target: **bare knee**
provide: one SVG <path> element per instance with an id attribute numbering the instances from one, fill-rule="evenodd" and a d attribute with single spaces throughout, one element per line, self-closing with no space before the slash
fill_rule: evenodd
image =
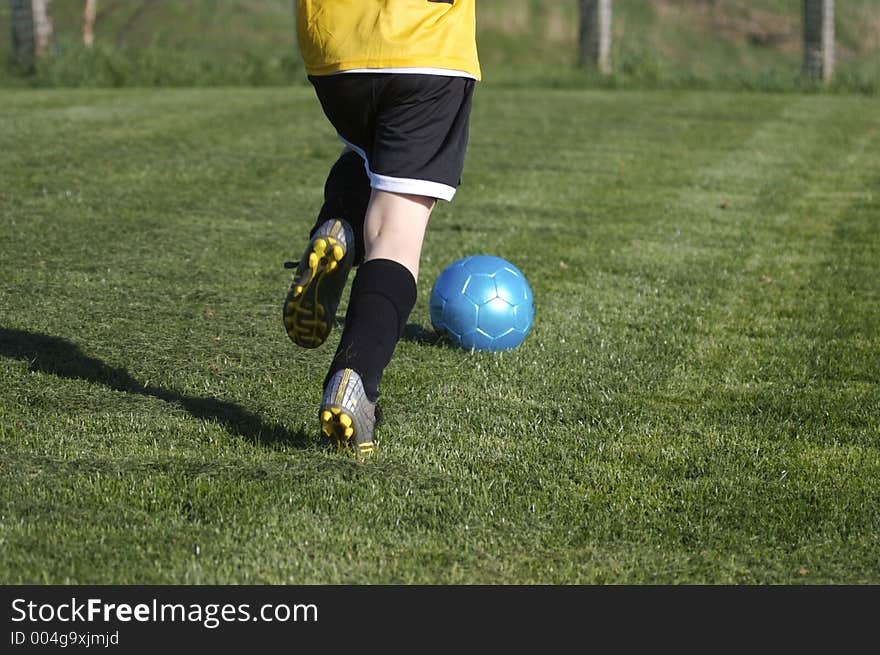
<path id="1" fill-rule="evenodd" d="M 396 261 L 409 269 L 416 280 L 418 278 L 419 262 L 427 223 L 436 201 L 430 197 L 373 190 L 365 221 L 365 238 L 366 254 L 365 261 L 372 259 L 388 259 Z"/>

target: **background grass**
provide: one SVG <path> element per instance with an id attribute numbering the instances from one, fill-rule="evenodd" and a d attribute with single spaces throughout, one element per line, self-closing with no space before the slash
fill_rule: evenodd
<path id="1" fill-rule="evenodd" d="M 426 239 L 418 301 L 382 387 L 386 416 L 375 457 L 362 464 L 327 450 L 317 437 L 316 407 L 332 344 L 312 352 L 295 348 L 283 331 L 280 306 L 290 279 L 281 262 L 298 256 L 319 204 L 324 176 L 339 147 L 311 92 L 304 88 L 0 91 L 0 581 L 7 583 L 569 583 L 876 584 L 880 581 L 880 232 L 880 118 L 870 98 L 854 96 L 502 89 L 478 89 L 464 184 L 454 202 L 437 208 Z M 465 353 L 438 342 L 431 333 L 427 304 L 433 279 L 452 260 L 478 251 L 509 258 L 530 278 L 536 300 L 535 327 L 519 349 L 504 353 Z"/>
<path id="2" fill-rule="evenodd" d="M 801 80 L 801 0 L 624 0 L 613 4 L 613 75 L 603 78 L 577 69 L 577 0 L 480 0 L 478 4 L 478 38 L 486 82 L 491 85 L 596 88 L 696 88 L 795 91 L 818 88 Z M 69 1 L 53 3 L 56 39 L 52 54 L 29 75 L 22 76 L 9 61 L 0 74 L 0 86 L 155 86 L 286 85 L 303 83 L 302 65 L 295 50 L 292 8 L 290 0 L 189 0 L 185 3 L 154 0 L 99 0 L 95 49 L 89 53 L 79 43 L 82 3 Z M 848 0 L 836 5 L 837 71 L 833 84 L 823 90 L 876 94 L 880 91 L 880 7 L 874 0 Z M 9 3 L 0 3 L 0 52 L 10 56 Z"/>

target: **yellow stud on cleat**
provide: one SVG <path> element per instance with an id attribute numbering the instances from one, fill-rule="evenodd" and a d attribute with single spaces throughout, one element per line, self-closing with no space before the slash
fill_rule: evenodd
<path id="1" fill-rule="evenodd" d="M 321 431 L 331 442 L 335 442 L 338 448 L 360 456 L 374 452 L 373 432 L 379 416 L 376 403 L 369 400 L 364 389 L 363 382 L 358 373 L 352 369 L 342 369 L 333 374 L 324 390 L 321 407 L 318 413 L 321 420 Z"/>

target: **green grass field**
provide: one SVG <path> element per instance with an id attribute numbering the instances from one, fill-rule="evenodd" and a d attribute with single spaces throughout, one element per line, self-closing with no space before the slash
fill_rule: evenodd
<path id="1" fill-rule="evenodd" d="M 0 583 L 236 583 L 875 584 L 880 582 L 880 120 L 873 98 L 829 95 L 506 90 L 478 88 L 464 184 L 454 202 L 437 208 L 426 240 L 418 302 L 385 379 L 378 452 L 364 463 L 330 451 L 316 436 L 320 385 L 336 341 L 310 352 L 293 346 L 282 328 L 281 306 L 290 278 L 281 262 L 298 257 L 320 202 L 323 178 L 340 147 L 306 88 L 0 92 Z M 427 315 L 431 283 L 446 264 L 474 252 L 500 255 L 523 269 L 537 299 L 534 328 L 520 348 L 504 353 L 467 353 L 436 341 Z"/>

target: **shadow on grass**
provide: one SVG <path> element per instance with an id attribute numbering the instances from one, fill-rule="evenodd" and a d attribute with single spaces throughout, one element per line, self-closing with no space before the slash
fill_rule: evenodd
<path id="1" fill-rule="evenodd" d="M 413 323 L 408 323 L 405 327 L 404 331 L 401 337 L 402 341 L 408 341 L 426 345 L 446 345 L 442 335 L 432 329 L 427 329 L 419 324 Z"/>
<path id="2" fill-rule="evenodd" d="M 65 339 L 44 334 L 12 329 L 0 328 L 0 355 L 30 362 L 30 370 L 48 373 L 65 378 L 85 381 L 102 385 L 114 390 L 154 397 L 181 407 L 194 418 L 216 422 L 230 432 L 256 443 L 265 445 L 277 443 L 303 448 L 314 448 L 315 440 L 302 429 L 292 432 L 277 424 L 266 422 L 256 414 L 234 403 L 214 398 L 189 396 L 155 386 L 141 384 L 124 369 L 110 366 L 98 359 L 85 355 L 77 345 Z"/>

